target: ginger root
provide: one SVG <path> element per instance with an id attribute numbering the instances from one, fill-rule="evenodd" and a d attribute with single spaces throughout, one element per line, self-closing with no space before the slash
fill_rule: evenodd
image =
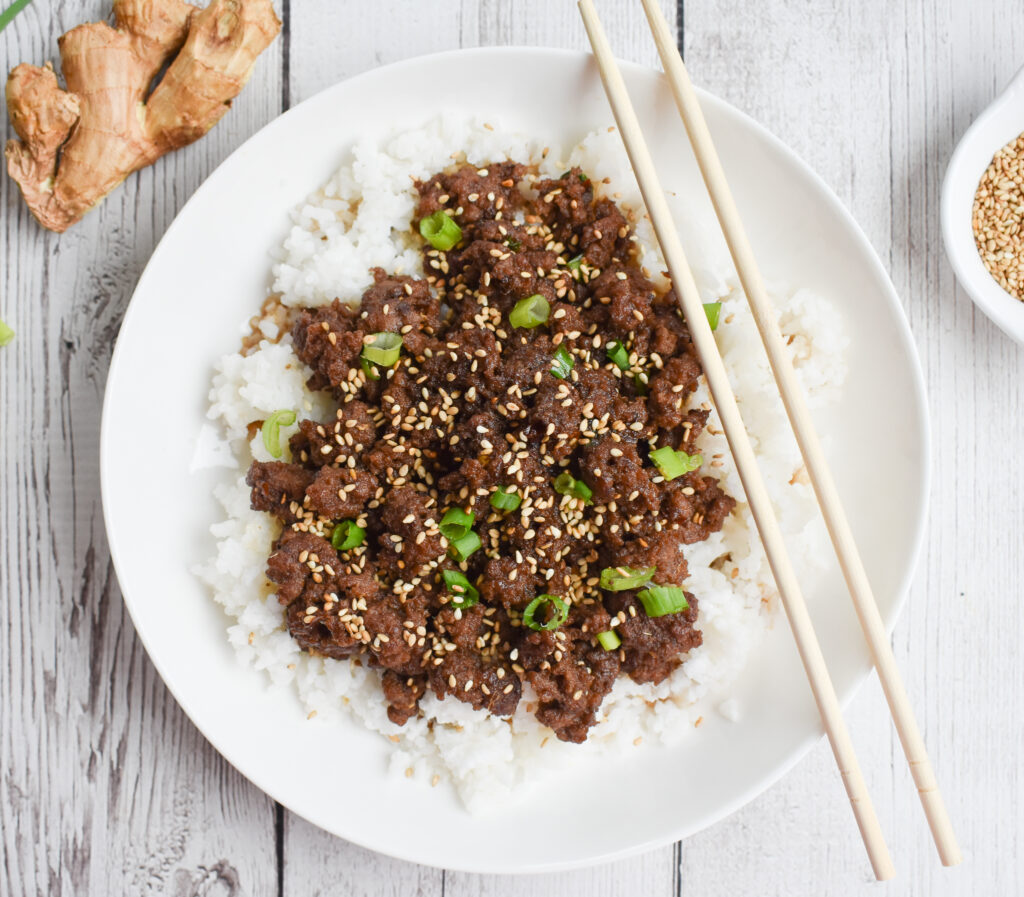
<path id="1" fill-rule="evenodd" d="M 18 65 L 9 75 L 6 88 L 8 112 L 17 138 L 8 142 L 5 151 L 9 175 L 17 181 L 29 209 L 44 227 L 62 233 L 133 172 L 154 163 L 161 155 L 200 139 L 222 117 L 247 81 L 257 58 L 279 32 L 280 24 L 269 0 L 214 0 L 202 11 L 180 0 L 114 0 L 115 28 L 101 22 L 77 26 L 58 40 L 66 89 L 61 89 L 52 66 Z M 150 93 L 151 83 L 166 65 L 166 72 Z"/>

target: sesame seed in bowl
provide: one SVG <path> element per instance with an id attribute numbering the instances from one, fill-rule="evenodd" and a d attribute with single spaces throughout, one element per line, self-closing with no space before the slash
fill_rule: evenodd
<path id="1" fill-rule="evenodd" d="M 1005 291 L 1018 300 L 1024 301 L 1024 191 L 1024 132 L 996 153 L 981 180 L 976 191 L 972 219 L 972 226 L 978 251 L 987 270 Z"/>
<path id="2" fill-rule="evenodd" d="M 1024 72 L 1023 67 L 1006 88 L 977 119 L 964 135 L 950 159 L 942 189 L 942 229 L 947 256 L 961 286 L 981 310 L 1017 343 L 1024 344 L 1024 235 L 1021 230 L 1024 206 Z"/>

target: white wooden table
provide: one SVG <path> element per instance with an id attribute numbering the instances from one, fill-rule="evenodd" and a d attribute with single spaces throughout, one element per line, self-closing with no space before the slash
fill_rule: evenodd
<path id="1" fill-rule="evenodd" d="M 392 861 L 333 838 L 278 807 L 218 756 L 180 711 L 146 657 L 124 609 L 105 542 L 98 481 L 100 406 L 112 345 L 134 285 L 157 241 L 192 191 L 232 149 L 290 105 L 347 76 L 409 56 L 476 45 L 536 44 L 584 48 L 584 35 L 571 0 L 279 0 L 285 30 L 259 63 L 248 89 L 212 135 L 132 178 L 69 234 L 59 237 L 37 228 L 7 177 L 0 177 L 0 315 L 18 335 L 0 354 L 0 886 L 1 895 L 419 895 L 701 895 L 860 895 L 870 890 L 870 874 L 826 746 L 820 746 L 777 786 L 726 821 L 681 844 L 609 866 L 531 879 L 456 874 Z M 965 850 L 965 865 L 952 871 L 939 868 L 876 681 L 863 688 L 847 715 L 899 870 L 888 894 L 1016 896 L 1024 887 L 1024 461 L 1024 353 L 977 312 L 957 286 L 942 253 L 938 214 L 942 172 L 958 136 L 1024 60 L 1024 18 L 1016 0 L 805 0 L 680 0 L 672 10 L 694 80 L 756 117 L 806 159 L 850 207 L 887 266 L 905 305 L 927 375 L 935 440 L 931 522 L 923 560 L 893 639 Z M 110 0 L 36 0 L 0 37 L 0 67 L 55 57 L 57 36 L 77 23 L 107 15 Z M 604 0 L 599 4 L 619 55 L 653 65 L 655 53 L 636 0 Z M 864 445 L 884 463 L 885 434 Z"/>

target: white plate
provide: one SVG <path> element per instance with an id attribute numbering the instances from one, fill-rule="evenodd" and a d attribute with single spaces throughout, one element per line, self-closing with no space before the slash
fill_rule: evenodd
<path id="1" fill-rule="evenodd" d="M 226 638 L 227 619 L 190 571 L 212 551 L 207 527 L 218 515 L 211 494 L 216 472 L 190 473 L 194 442 L 203 420 L 213 362 L 238 345 L 241 324 L 258 308 L 267 288 L 268 254 L 286 232 L 289 209 L 329 176 L 355 135 L 382 135 L 451 108 L 480 113 L 505 127 L 571 142 L 612 120 L 594 66 L 584 54 L 534 49 L 488 49 L 440 54 L 382 68 L 330 88 L 274 121 L 235 152 L 188 201 L 147 265 L 124 321 L 109 373 L 101 441 L 104 508 L 111 550 L 128 609 L 153 662 L 180 705 L 215 747 L 250 780 L 290 809 L 339 836 L 384 853 L 427 864 L 471 871 L 510 872 L 567 868 L 636 853 L 694 833 L 751 800 L 795 763 L 821 735 L 818 719 L 786 625 L 780 619 L 736 688 L 745 715 L 732 724 L 709 712 L 698 733 L 674 749 L 644 747 L 593 772 L 570 775 L 506 811 L 480 819 L 469 818 L 450 789 L 390 779 L 385 774 L 386 746 L 379 736 L 357 726 L 308 722 L 291 690 L 270 691 L 263 674 L 238 664 Z M 893 287 L 861 231 L 825 185 L 777 140 L 726 103 L 704 95 L 705 111 L 767 275 L 822 292 L 841 306 L 850 335 L 849 383 L 830 433 L 835 471 L 887 623 L 895 619 L 920 547 L 928 482 L 928 435 L 922 379 L 913 344 Z M 707 205 L 671 96 L 657 73 L 628 64 L 623 71 L 668 187 Z M 835 572 L 809 599 L 840 695 L 848 698 L 870 669 L 867 654 L 842 583 Z M 845 801 L 837 780 L 834 800 Z"/>
<path id="2" fill-rule="evenodd" d="M 964 134 L 950 160 L 942 187 L 941 210 L 942 231 L 947 255 L 959 283 L 982 311 L 998 326 L 1018 343 L 1024 345 L 1024 303 L 1008 294 L 988 272 L 977 250 L 972 227 L 973 204 L 979 183 L 996 152 L 1024 131 L 1024 68 L 1020 68 L 1005 90 L 985 110 Z"/>

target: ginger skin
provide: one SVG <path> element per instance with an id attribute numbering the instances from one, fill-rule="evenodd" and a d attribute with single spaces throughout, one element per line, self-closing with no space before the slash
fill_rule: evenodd
<path id="1" fill-rule="evenodd" d="M 17 138 L 8 142 L 5 151 L 9 175 L 17 182 L 32 213 L 45 228 L 62 233 L 133 172 L 154 163 L 161 155 L 200 139 L 223 116 L 248 79 L 257 58 L 276 36 L 281 26 L 269 0 L 214 0 L 202 11 L 180 0 L 114 0 L 115 28 L 101 22 L 77 26 L 58 40 L 66 89 L 61 89 L 52 66 L 17 65 L 5 85 L 8 111 Z M 167 71 L 150 94 L 151 82 L 166 64 Z"/>

